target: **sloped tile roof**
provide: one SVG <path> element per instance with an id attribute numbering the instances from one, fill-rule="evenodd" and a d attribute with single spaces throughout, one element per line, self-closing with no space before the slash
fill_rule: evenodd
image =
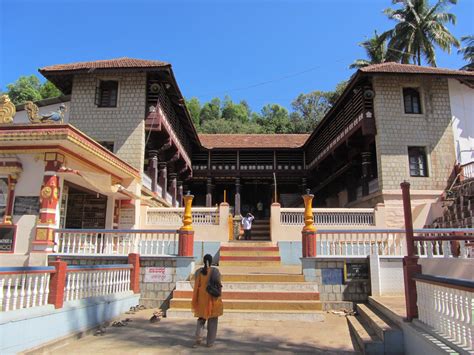
<path id="1" fill-rule="evenodd" d="M 298 148 L 302 146 L 310 135 L 308 134 L 199 134 L 199 138 L 202 146 L 209 149 L 218 148 Z"/>
<path id="2" fill-rule="evenodd" d="M 124 57 L 112 59 L 92 61 L 86 62 L 79 62 L 67 64 L 61 64 L 48 66 L 44 67 L 39 70 L 42 74 L 44 72 L 65 71 L 87 70 L 96 69 L 106 69 L 129 68 L 156 68 L 160 67 L 169 66 L 169 63 L 164 62 L 155 60 L 147 60 Z"/>
<path id="3" fill-rule="evenodd" d="M 367 73 L 390 73 L 413 74 L 426 74 L 445 75 L 449 75 L 470 76 L 474 77 L 474 71 L 469 71 L 457 70 L 434 67 L 421 66 L 410 64 L 402 64 L 394 62 L 385 62 L 387 63 L 375 64 L 371 65 L 358 69 L 362 72 Z"/>

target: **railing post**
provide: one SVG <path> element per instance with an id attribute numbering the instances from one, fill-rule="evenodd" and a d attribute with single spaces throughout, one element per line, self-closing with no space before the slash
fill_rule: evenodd
<path id="1" fill-rule="evenodd" d="M 416 283 L 413 279 L 413 275 L 421 273 L 421 267 L 418 263 L 418 258 L 414 252 L 414 241 L 412 217 L 410 193 L 410 183 L 405 181 L 401 183 L 404 211 L 405 229 L 407 252 L 407 256 L 404 257 L 403 262 L 404 276 L 405 296 L 407 320 L 410 321 L 414 318 L 418 317 Z"/>
<path id="2" fill-rule="evenodd" d="M 193 256 L 194 236 L 194 231 L 192 225 L 192 216 L 191 209 L 192 201 L 194 196 L 188 191 L 184 198 L 185 207 L 183 219 L 183 226 L 179 230 L 178 255 L 181 256 Z"/>
<path id="3" fill-rule="evenodd" d="M 314 224 L 314 220 L 312 208 L 312 202 L 314 195 L 310 194 L 310 190 L 308 189 L 306 194 L 303 197 L 305 205 L 305 209 L 304 220 L 305 225 L 302 231 L 302 257 L 317 257 L 316 240 L 316 228 Z"/>
<path id="4" fill-rule="evenodd" d="M 133 266 L 133 267 L 130 272 L 131 272 L 130 277 L 130 288 L 133 293 L 140 293 L 140 255 L 136 253 L 130 253 L 128 256 L 128 264 L 134 265 Z"/>
<path id="5" fill-rule="evenodd" d="M 53 304 L 56 309 L 62 308 L 64 301 L 64 291 L 66 283 L 66 279 L 67 263 L 58 259 L 48 265 L 55 267 L 55 271 L 51 276 L 49 286 L 50 289 L 48 297 L 48 304 Z"/>

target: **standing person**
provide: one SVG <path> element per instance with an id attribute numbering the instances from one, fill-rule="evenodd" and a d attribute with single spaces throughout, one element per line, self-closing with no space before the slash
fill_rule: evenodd
<path id="1" fill-rule="evenodd" d="M 251 239 L 251 235 L 252 221 L 256 218 L 250 213 L 251 212 L 247 213 L 246 217 L 243 218 L 241 223 L 242 223 L 244 231 L 244 238 L 245 240 L 249 240 Z"/>
<path id="2" fill-rule="evenodd" d="M 258 219 L 259 218 L 263 218 L 263 204 L 260 200 L 257 204 Z"/>
<path id="3" fill-rule="evenodd" d="M 211 267 L 212 257 L 209 253 L 203 257 L 204 266 L 196 271 L 195 276 L 195 281 L 192 300 L 192 308 L 195 317 L 198 317 L 196 331 L 196 339 L 193 347 L 197 347 L 202 343 L 204 327 L 207 320 L 207 347 L 213 347 L 216 338 L 218 322 L 218 317 L 223 315 L 223 304 L 220 294 L 222 286 L 221 281 L 221 276 L 219 271 L 216 267 Z M 209 292 L 216 294 L 217 291 L 218 296 L 212 296 Z"/>

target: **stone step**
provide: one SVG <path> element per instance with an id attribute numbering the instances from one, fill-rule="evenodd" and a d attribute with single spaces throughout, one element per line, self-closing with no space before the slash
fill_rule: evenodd
<path id="1" fill-rule="evenodd" d="M 232 247 L 236 246 L 241 247 L 277 247 L 275 243 L 265 241 L 259 242 L 252 241 L 238 240 L 240 241 L 236 241 L 224 243 L 221 244 L 221 248 L 224 247 Z"/>
<path id="2" fill-rule="evenodd" d="M 266 282 L 270 283 L 275 282 L 305 282 L 304 275 L 288 274 L 222 274 L 222 282 Z"/>
<path id="3" fill-rule="evenodd" d="M 383 340 L 385 351 L 388 352 L 388 351 L 392 354 L 404 354 L 403 335 L 402 331 L 391 322 L 383 318 L 368 306 L 365 304 L 357 304 L 356 308 L 360 316 L 362 321 L 372 329 L 379 339 Z"/>
<path id="4" fill-rule="evenodd" d="M 279 248 L 276 246 L 266 246 L 268 247 L 255 246 L 241 245 L 238 243 L 234 243 L 237 245 L 227 246 L 222 246 L 220 249 L 221 253 L 224 251 L 266 251 L 279 252 Z"/>
<path id="5" fill-rule="evenodd" d="M 276 266 L 280 265 L 280 261 L 272 260 L 266 260 L 268 261 L 261 260 L 255 261 L 235 260 L 227 260 L 223 261 L 220 261 L 219 265 L 226 266 L 240 266 L 257 267 L 261 267 Z"/>
<path id="6" fill-rule="evenodd" d="M 220 250 L 220 260 L 222 260 L 222 257 L 233 256 L 239 256 L 260 257 L 279 257 L 280 255 L 278 250 L 256 250 L 249 248 L 243 248 L 247 250 L 235 250 L 235 248 L 234 248 L 230 250 Z"/>
<path id="7" fill-rule="evenodd" d="M 364 327 L 358 316 L 346 316 L 349 328 L 351 333 L 354 337 L 360 349 L 364 354 L 375 355 L 384 354 L 384 347 L 383 343 L 371 330 Z"/>
<path id="8" fill-rule="evenodd" d="M 319 284 L 312 282 L 223 282 L 223 288 L 224 292 L 233 291 L 239 292 L 241 291 L 264 292 L 310 292 L 315 293 L 319 292 Z M 176 291 L 192 291 L 194 284 L 192 281 L 179 281 L 176 285 Z"/>
<path id="9" fill-rule="evenodd" d="M 227 300 L 223 299 L 224 309 L 228 310 L 232 309 L 237 310 L 270 310 L 277 311 L 281 310 L 292 311 L 322 311 L 322 303 L 319 301 L 287 301 L 265 300 Z M 182 299 L 174 298 L 170 300 L 170 308 L 180 309 L 191 309 L 191 299 Z"/>
<path id="10" fill-rule="evenodd" d="M 275 301 L 279 300 L 286 301 L 320 301 L 319 293 L 315 292 L 298 292 L 288 291 L 278 292 L 276 291 L 266 292 L 250 290 L 246 291 L 235 291 L 229 290 L 223 287 L 222 294 L 222 300 L 262 300 Z M 173 293 L 173 299 L 192 299 L 193 291 L 183 291 L 175 290 Z"/>
<path id="11" fill-rule="evenodd" d="M 317 311 L 269 311 L 261 310 L 257 311 L 253 310 L 245 311 L 247 310 L 242 310 L 224 309 L 224 314 L 221 318 L 227 320 L 255 320 L 278 321 L 294 321 L 307 322 L 324 321 L 324 313 Z M 166 318 L 183 318 L 187 319 L 194 318 L 193 314 L 190 310 L 170 308 L 166 312 Z"/>

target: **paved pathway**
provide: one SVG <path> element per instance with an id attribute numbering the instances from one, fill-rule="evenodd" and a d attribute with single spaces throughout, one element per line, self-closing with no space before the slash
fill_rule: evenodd
<path id="1" fill-rule="evenodd" d="M 196 349 L 191 348 L 194 338 L 195 320 L 163 319 L 159 322 L 152 324 L 148 321 L 153 310 L 145 310 L 129 316 L 133 320 L 124 327 L 108 327 L 105 334 L 101 336 L 89 335 L 79 340 L 75 340 L 49 350 L 47 353 L 56 354 L 136 354 L 168 354 L 207 353 L 300 353 L 355 354 L 345 317 L 332 314 L 327 314 L 324 322 L 243 321 L 219 319 L 218 340 L 213 348 L 200 347 Z"/>

